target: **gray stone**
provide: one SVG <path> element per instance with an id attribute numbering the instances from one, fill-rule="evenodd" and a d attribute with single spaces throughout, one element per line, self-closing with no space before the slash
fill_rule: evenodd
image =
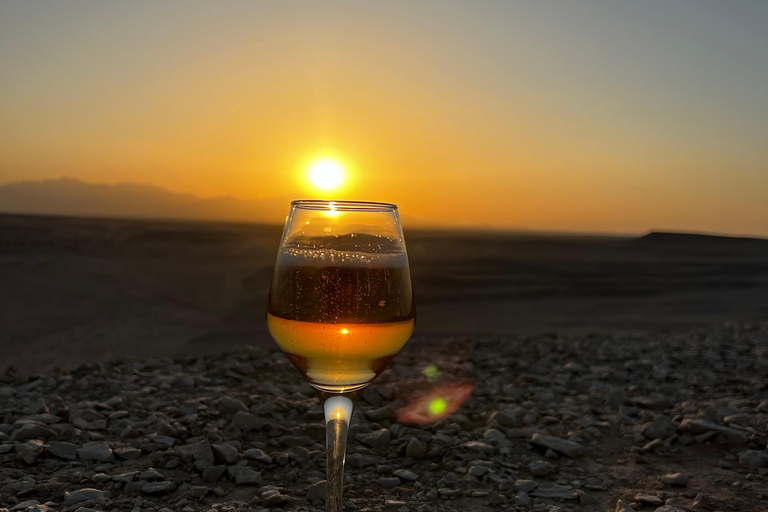
<path id="1" fill-rule="evenodd" d="M 34 463 L 38 455 L 43 451 L 44 445 L 41 440 L 29 440 L 16 446 L 16 451 L 20 459 L 28 465 Z"/>
<path id="2" fill-rule="evenodd" d="M 723 420 L 725 424 L 729 425 L 744 426 L 742 427 L 753 426 L 756 424 L 756 420 L 754 416 L 748 413 L 739 413 L 735 414 L 726 416 Z"/>
<path id="3" fill-rule="evenodd" d="M 679 473 L 672 473 L 664 475 L 661 479 L 664 484 L 676 486 L 685 486 L 688 484 L 689 478 L 688 474 L 677 472 Z"/>
<path id="4" fill-rule="evenodd" d="M 404 469 L 398 469 L 393 472 L 393 475 L 397 477 L 403 481 L 409 482 L 413 482 L 417 480 L 419 476 L 415 472 Z"/>
<path id="5" fill-rule="evenodd" d="M 515 482 L 514 486 L 513 486 L 515 490 L 520 491 L 525 493 L 529 493 L 533 490 L 539 485 L 536 481 L 527 479 L 520 479 Z"/>
<path id="6" fill-rule="evenodd" d="M 228 466 L 227 471 L 231 478 L 234 478 L 237 485 L 259 485 L 262 481 L 262 476 L 260 472 L 256 472 L 252 468 L 245 466 Z"/>
<path id="7" fill-rule="evenodd" d="M 141 457 L 141 450 L 137 448 L 131 447 L 120 447 L 113 449 L 113 454 L 124 460 L 133 460 L 137 459 Z"/>
<path id="8" fill-rule="evenodd" d="M 552 473 L 556 468 L 554 465 L 548 462 L 540 460 L 536 460 L 529 463 L 529 468 L 532 474 L 539 477 L 546 476 Z"/>
<path id="9" fill-rule="evenodd" d="M 583 507 L 596 507 L 601 505 L 601 502 L 597 498 L 590 494 L 583 491 L 578 491 L 577 494 L 578 494 L 579 504 Z"/>
<path id="10" fill-rule="evenodd" d="M 257 448 L 253 448 L 245 451 L 244 453 L 245 457 L 258 462 L 266 464 L 271 464 L 274 460 L 262 450 Z"/>
<path id="11" fill-rule="evenodd" d="M 176 490 L 177 485 L 173 482 L 169 481 L 158 481 L 156 482 L 148 482 L 143 485 L 142 490 L 144 493 L 152 495 L 168 494 Z"/>
<path id="12" fill-rule="evenodd" d="M 223 412 L 234 413 L 240 411 L 248 411 L 248 408 L 239 400 L 231 398 L 225 395 L 221 398 L 219 403 L 220 407 Z"/>
<path id="13" fill-rule="evenodd" d="M 675 434 L 677 425 L 668 417 L 664 415 L 659 415 L 650 422 L 643 426 L 642 432 L 644 436 L 650 439 L 665 439 L 674 435 Z"/>
<path id="14" fill-rule="evenodd" d="M 388 405 L 383 407 L 366 411 L 365 414 L 368 419 L 375 421 L 381 421 L 389 419 L 393 419 L 396 417 L 396 413 L 395 409 Z"/>
<path id="15" fill-rule="evenodd" d="M 203 472 L 203 480 L 207 483 L 215 483 L 219 481 L 224 473 L 228 469 L 223 465 L 206 468 Z"/>
<path id="16" fill-rule="evenodd" d="M 660 497 L 653 495 L 645 493 L 639 493 L 634 496 L 635 502 L 653 506 L 661 506 L 664 502 Z"/>
<path id="17" fill-rule="evenodd" d="M 57 434 L 52 430 L 43 424 L 36 422 L 29 422 L 23 424 L 12 433 L 10 437 L 10 441 L 19 441 L 19 442 L 31 439 L 52 439 L 57 437 Z"/>
<path id="18" fill-rule="evenodd" d="M 223 443 L 216 443 L 211 445 L 211 447 L 214 453 L 214 459 L 216 463 L 229 465 L 233 464 L 237 461 L 238 451 L 234 446 Z"/>
<path id="19" fill-rule="evenodd" d="M 558 484 L 548 482 L 540 485 L 530 493 L 531 496 L 545 498 L 577 499 L 576 493 Z"/>
<path id="20" fill-rule="evenodd" d="M 383 448 L 389 444 L 391 439 L 391 432 L 387 429 L 383 428 L 366 434 L 358 434 L 356 437 L 359 441 L 372 447 L 372 448 L 379 449 Z"/>
<path id="21" fill-rule="evenodd" d="M 745 450 L 739 454 L 739 463 L 743 466 L 751 470 L 755 470 L 761 467 L 768 467 L 768 451 L 764 450 Z"/>
<path id="22" fill-rule="evenodd" d="M 104 442 L 98 443 L 88 444 L 77 450 L 78 458 L 84 461 L 89 461 L 106 462 L 114 460 L 114 457 L 111 448 Z"/>
<path id="23" fill-rule="evenodd" d="M 232 425 L 244 432 L 249 432 L 255 430 L 259 430 L 266 425 L 266 421 L 257 415 L 244 411 L 240 411 L 235 414 L 232 421 Z"/>
<path id="24" fill-rule="evenodd" d="M 84 501 L 97 500 L 102 500 L 104 497 L 104 491 L 91 488 L 82 489 L 70 492 L 65 492 L 64 506 L 73 505 Z"/>
<path id="25" fill-rule="evenodd" d="M 201 440 L 199 442 L 182 446 L 177 446 L 175 449 L 183 458 L 210 463 L 214 463 L 214 453 L 208 440 Z"/>
<path id="26" fill-rule="evenodd" d="M 408 443 L 406 450 L 406 457 L 414 459 L 422 459 L 426 454 L 427 446 L 414 436 Z"/>
<path id="27" fill-rule="evenodd" d="M 523 507 L 529 507 L 533 504 L 531 498 L 526 492 L 520 491 L 515 498 L 516 504 Z"/>
<path id="28" fill-rule="evenodd" d="M 210 490 L 207 486 L 192 486 L 189 492 L 191 497 L 198 499 L 206 496 Z"/>
<path id="29" fill-rule="evenodd" d="M 145 480 L 143 481 L 152 480 L 163 480 L 166 478 L 153 468 L 150 467 L 143 471 L 139 475 L 139 480 Z"/>
<path id="30" fill-rule="evenodd" d="M 482 466 L 473 466 L 469 468 L 467 473 L 472 476 L 478 478 L 482 478 L 486 474 L 491 471 L 488 467 Z"/>
<path id="31" fill-rule="evenodd" d="M 757 412 L 768 413 L 768 400 L 763 400 L 763 401 L 759 403 L 756 409 Z"/>
<path id="32" fill-rule="evenodd" d="M 382 477 L 377 480 L 380 485 L 385 489 L 391 489 L 401 484 L 401 480 L 396 477 Z"/>
<path id="33" fill-rule="evenodd" d="M 290 498 L 282 494 L 278 490 L 272 489 L 266 491 L 262 493 L 261 498 L 260 505 L 266 507 L 271 507 L 278 506 L 284 504 L 288 502 Z"/>
<path id="34" fill-rule="evenodd" d="M 636 512 L 632 507 L 623 500 L 619 499 L 616 505 L 615 510 L 614 512 Z"/>
<path id="35" fill-rule="evenodd" d="M 545 434 L 538 433 L 534 433 L 529 441 L 531 444 L 554 450 L 554 451 L 565 455 L 570 458 L 577 458 L 583 456 L 585 453 L 583 446 L 578 443 L 572 441 L 561 439 L 557 437 Z"/>
<path id="36" fill-rule="evenodd" d="M 460 445 L 464 448 L 472 451 L 480 453 L 491 454 L 495 452 L 496 448 L 492 445 L 478 441 L 470 441 Z"/>
<path id="37" fill-rule="evenodd" d="M 51 441 L 46 448 L 46 452 L 52 456 L 67 460 L 75 460 L 77 457 L 77 447 L 74 443 L 55 441 Z"/>
<path id="38" fill-rule="evenodd" d="M 669 505 L 665 505 L 658 508 L 656 508 L 655 512 L 686 512 L 683 508 L 679 508 L 674 506 Z"/>
<path id="39" fill-rule="evenodd" d="M 310 485 L 307 492 L 307 500 L 313 500 L 317 499 L 320 500 L 325 500 L 326 496 L 327 482 L 326 480 L 320 480 L 314 484 Z"/>

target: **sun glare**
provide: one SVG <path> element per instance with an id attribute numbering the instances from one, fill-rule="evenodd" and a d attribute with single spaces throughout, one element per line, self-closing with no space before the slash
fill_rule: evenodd
<path id="1" fill-rule="evenodd" d="M 338 161 L 330 159 L 322 159 L 314 162 L 309 166 L 307 174 L 308 180 L 315 188 L 325 191 L 330 191 L 338 189 L 343 183 L 345 179 L 345 171 L 343 167 Z"/>

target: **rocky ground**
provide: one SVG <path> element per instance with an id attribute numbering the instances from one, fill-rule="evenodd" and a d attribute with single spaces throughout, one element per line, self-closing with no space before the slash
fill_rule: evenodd
<path id="1" fill-rule="evenodd" d="M 357 404 L 350 431 L 345 490 L 347 510 L 577 511 L 581 510 L 732 511 L 768 511 L 768 323 L 645 335 L 544 336 L 489 339 L 414 339 Z M 311 389 L 278 350 L 246 349 L 224 355 L 162 360 L 121 360 L 27 377 L 9 368 L 0 379 L 0 510 L 156 510 L 184 512 L 202 510 L 322 510 L 324 490 L 324 429 L 321 409 Z M 397 421 L 395 411 L 423 392 L 443 384 L 474 379 L 471 397 L 451 416 L 421 426 Z"/>

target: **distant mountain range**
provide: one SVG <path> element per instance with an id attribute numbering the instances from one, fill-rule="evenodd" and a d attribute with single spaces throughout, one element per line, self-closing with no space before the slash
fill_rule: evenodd
<path id="1" fill-rule="evenodd" d="M 91 183 L 69 178 L 51 180 L 18 182 L 0 185 L 0 212 L 9 213 L 45 214 L 75 216 L 164 219 L 209 220 L 281 223 L 287 213 L 289 198 L 272 198 L 260 200 L 241 199 L 229 196 L 202 198 L 189 194 L 180 194 L 150 185 L 124 183 L 113 185 Z"/>

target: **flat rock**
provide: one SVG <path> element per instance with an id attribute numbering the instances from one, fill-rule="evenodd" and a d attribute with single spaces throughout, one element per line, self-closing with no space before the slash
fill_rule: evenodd
<path id="1" fill-rule="evenodd" d="M 534 445 L 554 450 L 554 451 L 565 455 L 570 458 L 578 458 L 584 455 L 585 451 L 584 447 L 580 444 L 572 441 L 566 440 L 550 435 L 538 433 L 534 433 L 530 438 L 529 442 Z"/>
<path id="2" fill-rule="evenodd" d="M 222 465 L 206 468 L 203 472 L 203 480 L 207 483 L 214 483 L 218 482 L 221 478 L 225 471 L 227 471 L 227 466 Z"/>
<path id="3" fill-rule="evenodd" d="M 468 449 L 472 451 L 480 453 L 491 454 L 495 452 L 496 448 L 492 445 L 479 441 L 471 441 L 461 444 L 462 448 Z"/>
<path id="4" fill-rule="evenodd" d="M 289 497 L 282 494 L 277 490 L 271 489 L 273 490 L 268 490 L 262 493 L 261 498 L 260 505 L 266 507 L 272 507 L 281 505 L 287 503 L 290 499 Z"/>
<path id="5" fill-rule="evenodd" d="M 635 502 L 653 506 L 660 506 L 665 502 L 661 498 L 655 495 L 644 493 L 639 493 L 634 496 Z"/>
<path id="6" fill-rule="evenodd" d="M 689 480 L 689 476 L 684 473 L 679 472 L 677 473 L 672 473 L 664 475 L 661 479 L 664 484 L 676 486 L 686 486 Z"/>
<path id="7" fill-rule="evenodd" d="M 389 429 L 384 428 L 365 434 L 358 434 L 356 437 L 359 441 L 370 446 L 375 449 L 379 449 L 383 448 L 389 444 L 391 440 L 391 433 Z"/>
<path id="8" fill-rule="evenodd" d="M 548 462 L 540 460 L 536 460 L 529 463 L 529 468 L 532 474 L 539 477 L 546 476 L 550 474 L 555 471 L 556 467 L 552 464 Z"/>
<path id="9" fill-rule="evenodd" d="M 271 457 L 262 450 L 257 448 L 252 448 L 254 449 L 249 449 L 244 452 L 244 456 L 252 460 L 262 463 L 266 464 L 270 464 L 274 461 Z"/>
<path id="10" fill-rule="evenodd" d="M 321 500 L 325 500 L 326 496 L 327 482 L 326 480 L 321 480 L 309 486 L 306 496 L 308 500 L 314 500 L 316 499 Z"/>
<path id="11" fill-rule="evenodd" d="M 155 482 L 148 482 L 143 485 L 142 490 L 145 494 L 156 495 L 167 494 L 172 492 L 176 490 L 177 485 L 173 482 L 169 481 L 159 481 Z"/>
<path id="12" fill-rule="evenodd" d="M 524 492 L 527 494 L 534 490 L 539 485 L 537 481 L 526 479 L 520 479 L 515 481 L 513 488 L 518 491 Z"/>
<path id="13" fill-rule="evenodd" d="M 394 419 L 396 416 L 396 410 L 389 405 L 375 409 L 371 409 L 365 412 L 366 417 L 371 420 L 376 421 L 381 421 L 389 419 Z"/>
<path id="14" fill-rule="evenodd" d="M 52 456 L 67 460 L 75 460 L 77 457 L 77 446 L 73 443 L 58 441 L 51 441 L 46 448 L 46 452 Z"/>
<path id="15" fill-rule="evenodd" d="M 100 443 L 89 444 L 77 450 L 78 459 L 85 461 L 107 462 L 114 460 L 113 452 L 107 444 L 102 442 Z"/>
<path id="16" fill-rule="evenodd" d="M 547 482 L 540 485 L 528 494 L 531 496 L 545 498 L 577 499 L 577 495 L 575 492 L 555 483 Z"/>
<path id="17" fill-rule="evenodd" d="M 35 422 L 31 422 L 29 423 L 25 423 L 15 430 L 13 432 L 10 437 L 10 441 L 25 441 L 31 439 L 53 439 L 57 437 L 57 433 L 41 423 Z"/>
<path id="18" fill-rule="evenodd" d="M 262 418 L 249 412 L 240 411 L 235 414 L 232 420 L 232 425 L 244 432 L 248 432 L 256 430 L 259 430 L 265 426 L 267 422 Z"/>
<path id="19" fill-rule="evenodd" d="M 393 475 L 403 481 L 410 482 L 415 482 L 418 478 L 418 474 L 412 471 L 405 469 L 398 469 L 393 472 Z"/>
<path id="20" fill-rule="evenodd" d="M 92 488 L 86 488 L 70 492 L 65 492 L 64 506 L 73 505 L 81 502 L 93 500 L 100 500 L 104 498 L 104 491 Z"/>
<path id="21" fill-rule="evenodd" d="M 209 441 L 205 440 L 201 440 L 201 441 L 191 444 L 176 447 L 175 450 L 183 457 L 192 459 L 196 461 L 201 461 L 213 464 L 215 456 Z"/>
<path id="22" fill-rule="evenodd" d="M 228 474 L 234 479 L 237 485 L 259 485 L 262 481 L 262 477 L 261 473 L 256 471 L 249 467 L 245 466 L 229 466 L 227 469 Z"/>
<path id="23" fill-rule="evenodd" d="M 127 460 L 134 460 L 140 458 L 142 453 L 140 449 L 132 447 L 120 447 L 113 449 L 113 454 L 122 459 Z"/>
<path id="24" fill-rule="evenodd" d="M 645 437 L 651 439 L 665 439 L 674 435 L 676 431 L 677 425 L 668 417 L 664 415 L 659 415 L 650 422 L 642 427 L 642 432 Z"/>
<path id="25" fill-rule="evenodd" d="M 385 489 L 391 489 L 401 484 L 401 480 L 396 477 L 381 477 L 376 481 Z"/>
<path id="26" fill-rule="evenodd" d="M 224 443 L 215 443 L 211 445 L 214 455 L 214 461 L 217 463 L 229 465 L 233 464 L 237 461 L 238 455 L 237 447 Z"/>

